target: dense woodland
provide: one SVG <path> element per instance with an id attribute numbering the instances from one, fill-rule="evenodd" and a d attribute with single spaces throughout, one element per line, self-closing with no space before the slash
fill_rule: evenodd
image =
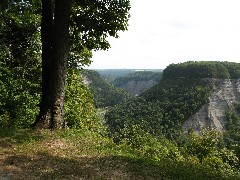
<path id="1" fill-rule="evenodd" d="M 137 124 L 144 127 L 143 129 L 147 129 L 152 134 L 160 135 L 162 134 L 170 138 L 178 137 L 181 132 L 181 128 L 185 120 L 198 111 L 204 104 L 208 102 L 208 98 L 212 88 L 204 78 L 239 78 L 239 63 L 219 62 L 185 62 L 187 63 L 173 64 L 169 65 L 163 72 L 163 78 L 159 83 L 139 96 L 125 103 L 120 104 L 112 108 L 106 115 L 107 123 L 111 124 L 109 127 L 114 129 L 113 133 L 120 132 L 121 129 L 127 126 L 131 126 Z M 217 73 L 219 69 L 221 69 L 218 74 Z M 193 73 L 193 77 L 189 75 Z M 224 73 L 227 76 L 223 76 Z"/>
<path id="2" fill-rule="evenodd" d="M 139 142 L 146 137 L 145 134 L 153 138 L 160 139 L 164 137 L 176 143 L 176 146 L 181 149 L 186 146 L 189 148 L 188 142 L 192 138 L 200 138 L 192 132 L 188 132 L 189 136 L 184 133 L 182 129 L 182 125 L 188 118 L 199 110 L 204 104 L 208 102 L 208 98 L 212 88 L 210 84 L 203 78 L 240 78 L 239 73 L 239 63 L 219 62 L 185 62 L 187 63 L 173 64 L 169 65 L 163 72 L 163 77 L 160 83 L 143 93 L 139 97 L 135 97 L 124 103 L 119 104 L 110 109 L 105 115 L 107 124 L 109 128 L 110 135 L 117 143 L 122 142 L 126 142 L 141 149 Z M 238 158 L 240 148 L 238 131 L 239 129 L 239 111 L 227 112 L 228 121 L 226 127 L 227 131 L 222 136 L 214 135 L 218 142 L 214 145 L 217 151 L 227 150 L 227 147 L 230 151 L 234 150 Z M 196 149 L 192 150 L 188 149 L 188 155 L 196 153 Z M 205 156 L 200 158 L 200 162 L 205 158 L 209 158 L 207 154 L 198 155 Z M 214 132 L 202 132 L 207 136 Z M 235 109 L 239 109 L 239 105 L 236 105 Z M 144 138 L 140 135 L 138 134 L 144 134 Z M 195 144 L 195 148 L 200 145 Z M 202 144 L 201 146 L 206 146 Z"/>
<path id="3" fill-rule="evenodd" d="M 119 88 L 118 88 L 104 79 L 97 71 L 89 70 L 85 70 L 81 72 L 82 76 L 87 78 L 90 82 L 88 86 L 90 90 L 94 97 L 94 104 L 96 108 L 103 108 L 112 106 L 120 103 L 127 100 L 127 99 L 131 97 L 131 95 L 127 92 Z"/>
<path id="4" fill-rule="evenodd" d="M 164 70 L 164 74 L 163 78 L 166 79 L 175 79 L 183 77 L 184 78 L 192 78 L 196 79 L 203 78 L 225 78 L 236 79 L 240 77 L 240 65 L 239 63 L 221 62 L 207 61 L 199 63 L 198 62 L 190 61 L 190 62 L 175 64 L 171 64 Z"/>
<path id="5" fill-rule="evenodd" d="M 172 138 L 179 135 L 178 131 L 181 131 L 181 127 L 184 121 L 198 110 L 204 104 L 208 101 L 208 96 L 211 88 L 207 86 L 199 81 L 193 80 L 180 79 L 178 80 L 172 80 L 162 81 L 158 84 L 152 88 L 148 90 L 138 97 L 131 100 L 126 103 L 120 104 L 112 109 L 106 114 L 107 122 L 111 124 L 111 128 L 116 126 L 113 124 L 117 123 L 119 130 L 125 126 L 131 126 L 134 124 L 138 124 L 144 126 L 144 129 L 148 129 L 148 132 L 158 135 L 165 134 L 167 137 Z"/>
<path id="6" fill-rule="evenodd" d="M 0 168 L 6 169 L 15 164 L 19 158 L 19 165 L 26 160 L 30 159 L 26 164 L 41 165 L 42 158 L 54 163 L 45 169 L 37 168 L 30 169 L 37 172 L 36 177 L 52 179 L 72 179 L 68 172 L 74 173 L 84 171 L 83 167 L 93 166 L 95 161 L 106 167 L 104 172 L 121 163 L 133 172 L 132 179 L 143 178 L 162 179 L 240 179 L 240 134 L 240 104 L 235 104 L 235 110 L 226 112 L 228 118 L 225 132 L 221 134 L 215 131 L 202 130 L 201 136 L 191 131 L 184 133 L 181 128 L 184 121 L 200 109 L 207 101 L 212 88 L 203 78 L 240 78 L 240 64 L 227 62 L 189 62 L 169 65 L 162 74 L 149 72 L 146 76 L 140 72 L 126 77 L 130 78 L 147 79 L 152 78 L 161 79 L 159 83 L 137 97 L 132 97 L 108 82 L 103 81 L 97 72 L 92 71 L 80 70 L 82 66 L 90 64 L 91 50 L 108 49 L 110 45 L 106 40 L 107 36 L 117 37 L 117 31 L 126 30 L 130 6 L 128 1 L 73 1 L 66 15 L 70 16 L 69 24 L 65 24 L 64 33 L 69 34 L 69 39 L 63 43 L 58 42 L 57 37 L 52 39 L 55 44 L 51 42 L 49 47 L 51 51 L 47 51 L 49 29 L 53 31 L 61 24 L 58 14 L 66 1 L 57 0 L 56 13 L 51 8 L 47 9 L 51 15 L 49 20 L 54 26 L 48 29 L 44 21 L 46 17 L 43 10 L 50 1 L 1 1 L 0 37 L 0 154 L 9 158 L 9 153 L 15 155 L 13 160 L 0 161 Z M 79 164 L 78 157 L 93 158 L 90 166 Z M 68 48 L 63 50 L 64 59 L 56 60 L 59 54 L 55 53 L 69 41 Z M 64 130 L 54 131 L 36 131 L 36 125 L 40 122 L 46 125 L 38 127 Z M 60 73 L 61 79 L 57 78 L 58 73 L 48 74 L 55 67 L 60 70 L 67 70 Z M 84 76 L 92 77 L 92 83 L 88 86 L 83 83 Z M 53 79 L 60 83 L 63 87 L 57 88 L 51 84 Z M 57 154 L 50 149 L 55 145 L 61 153 Z M 140 172 L 146 167 L 150 167 L 144 177 Z M 100 116 L 103 107 L 107 107 L 105 117 Z M 65 168 L 55 169 L 59 164 L 63 164 Z M 96 155 L 103 158 L 101 162 L 96 160 Z M 48 57 L 49 53 L 55 54 L 53 58 Z M 103 21 L 110 22 L 105 24 L 98 23 Z M 90 174 L 100 168 L 96 167 Z M 43 101 L 45 100 L 51 96 L 51 100 Z M 55 104 L 62 100 L 59 106 Z M 79 179 L 78 173 L 74 179 Z M 51 170 L 48 177 L 46 172 Z M 107 163 L 113 160 L 114 164 Z M 65 151 L 65 146 L 70 147 Z M 48 152 L 46 147 L 51 147 Z M 58 63 L 54 64 L 54 58 Z M 122 79 L 116 81 L 121 83 Z M 91 177 L 87 175 L 83 178 Z M 56 90 L 58 95 L 54 94 Z"/>

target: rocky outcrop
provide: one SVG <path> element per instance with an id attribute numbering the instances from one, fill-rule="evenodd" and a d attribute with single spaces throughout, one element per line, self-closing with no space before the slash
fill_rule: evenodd
<path id="1" fill-rule="evenodd" d="M 207 104 L 203 105 L 201 109 L 194 115 L 187 120 L 184 124 L 183 127 L 185 130 L 192 129 L 196 132 L 199 133 L 201 129 L 205 128 L 210 129 L 214 129 L 221 132 L 225 130 L 226 117 L 225 112 L 233 107 L 233 104 L 240 100 L 240 79 L 204 79 L 204 81 L 206 81 L 212 85 L 213 89 L 213 90 L 209 98 L 209 102 Z"/>
<path id="2" fill-rule="evenodd" d="M 119 87 L 127 91 L 136 96 L 140 94 L 144 91 L 148 89 L 158 83 L 159 82 L 152 80 L 154 79 L 150 79 L 150 80 L 141 81 L 137 81 L 133 80 L 129 81 L 125 84 Z"/>
<path id="3" fill-rule="evenodd" d="M 84 75 L 82 75 L 83 84 L 86 85 L 90 85 L 88 84 L 92 83 L 92 80 L 86 76 Z"/>

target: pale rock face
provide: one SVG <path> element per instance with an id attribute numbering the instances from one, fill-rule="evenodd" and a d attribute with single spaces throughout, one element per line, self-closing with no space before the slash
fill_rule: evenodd
<path id="1" fill-rule="evenodd" d="M 192 129 L 196 132 L 199 133 L 201 129 L 207 128 L 208 129 L 214 129 L 221 132 L 225 131 L 226 116 L 225 114 L 226 110 L 231 109 L 234 103 L 235 103 L 240 100 L 240 79 L 205 79 L 203 80 L 209 82 L 212 84 L 213 90 L 209 98 L 209 102 L 202 106 L 202 107 L 196 114 L 191 117 L 184 123 L 183 128 L 187 131 L 188 129 Z"/>
<path id="2" fill-rule="evenodd" d="M 144 91 L 148 89 L 156 84 L 157 84 L 157 82 L 153 80 L 143 81 L 137 81 L 131 80 L 133 81 L 129 81 L 124 85 L 119 88 L 121 88 L 127 91 L 132 93 L 132 94 L 136 96 L 143 92 Z"/>
<path id="3" fill-rule="evenodd" d="M 92 80 L 90 79 L 86 76 L 82 75 L 83 80 L 83 84 L 88 86 L 91 82 L 92 84 Z"/>

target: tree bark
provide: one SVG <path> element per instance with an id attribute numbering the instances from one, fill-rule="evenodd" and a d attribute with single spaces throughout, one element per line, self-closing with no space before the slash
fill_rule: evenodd
<path id="1" fill-rule="evenodd" d="M 39 115 L 35 122 L 33 126 L 37 128 L 42 128 L 59 129 L 65 127 L 64 118 L 64 105 L 65 87 L 67 67 L 67 61 L 70 48 L 69 25 L 71 4 L 71 0 L 42 0 L 42 24 L 41 28 L 42 48 L 42 99 L 40 105 L 40 110 Z"/>
<path id="2" fill-rule="evenodd" d="M 1 0 L 0 3 L 0 11 L 1 13 L 7 9 L 8 9 L 8 7 L 9 1 L 7 0 Z"/>
<path id="3" fill-rule="evenodd" d="M 42 52 L 42 97 L 40 105 L 40 110 L 39 115 L 34 124 L 33 125 L 34 127 L 43 128 L 50 128 L 51 116 L 50 100 L 52 95 L 51 94 L 51 70 L 52 64 L 51 66 L 52 58 L 51 56 L 52 54 L 53 30 L 54 4 L 54 0 L 42 0 L 42 19 L 41 30 Z"/>
<path id="4" fill-rule="evenodd" d="M 52 66 L 53 66 L 52 70 L 53 74 L 52 73 L 53 80 L 52 84 L 53 88 L 52 91 L 53 97 L 52 105 L 51 103 L 52 109 L 52 115 L 51 128 L 60 128 L 65 125 L 64 120 L 64 105 L 65 89 L 67 70 L 67 62 L 70 49 L 70 43 L 69 26 L 70 16 L 71 0 L 56 0 L 56 8 L 54 22 L 54 28 L 53 53 Z"/>

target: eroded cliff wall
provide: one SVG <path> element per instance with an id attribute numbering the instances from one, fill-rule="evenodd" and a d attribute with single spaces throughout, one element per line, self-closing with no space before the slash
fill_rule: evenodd
<path id="1" fill-rule="evenodd" d="M 158 82 L 151 79 L 150 80 L 142 81 L 139 80 L 139 81 L 132 80 L 127 82 L 127 83 L 119 87 L 131 93 L 136 96 L 140 94 L 144 91 L 150 88 L 156 84 L 158 83 Z"/>
<path id="2" fill-rule="evenodd" d="M 185 130 L 192 129 L 196 132 L 199 133 L 201 129 L 205 128 L 210 129 L 214 129 L 221 132 L 225 130 L 226 117 L 225 112 L 233 107 L 233 104 L 240 100 L 240 79 L 204 79 L 204 81 L 208 81 L 212 85 L 213 89 L 209 98 L 209 102 L 207 104 L 203 105 L 201 109 L 194 115 L 187 120 L 184 124 L 183 127 Z"/>

